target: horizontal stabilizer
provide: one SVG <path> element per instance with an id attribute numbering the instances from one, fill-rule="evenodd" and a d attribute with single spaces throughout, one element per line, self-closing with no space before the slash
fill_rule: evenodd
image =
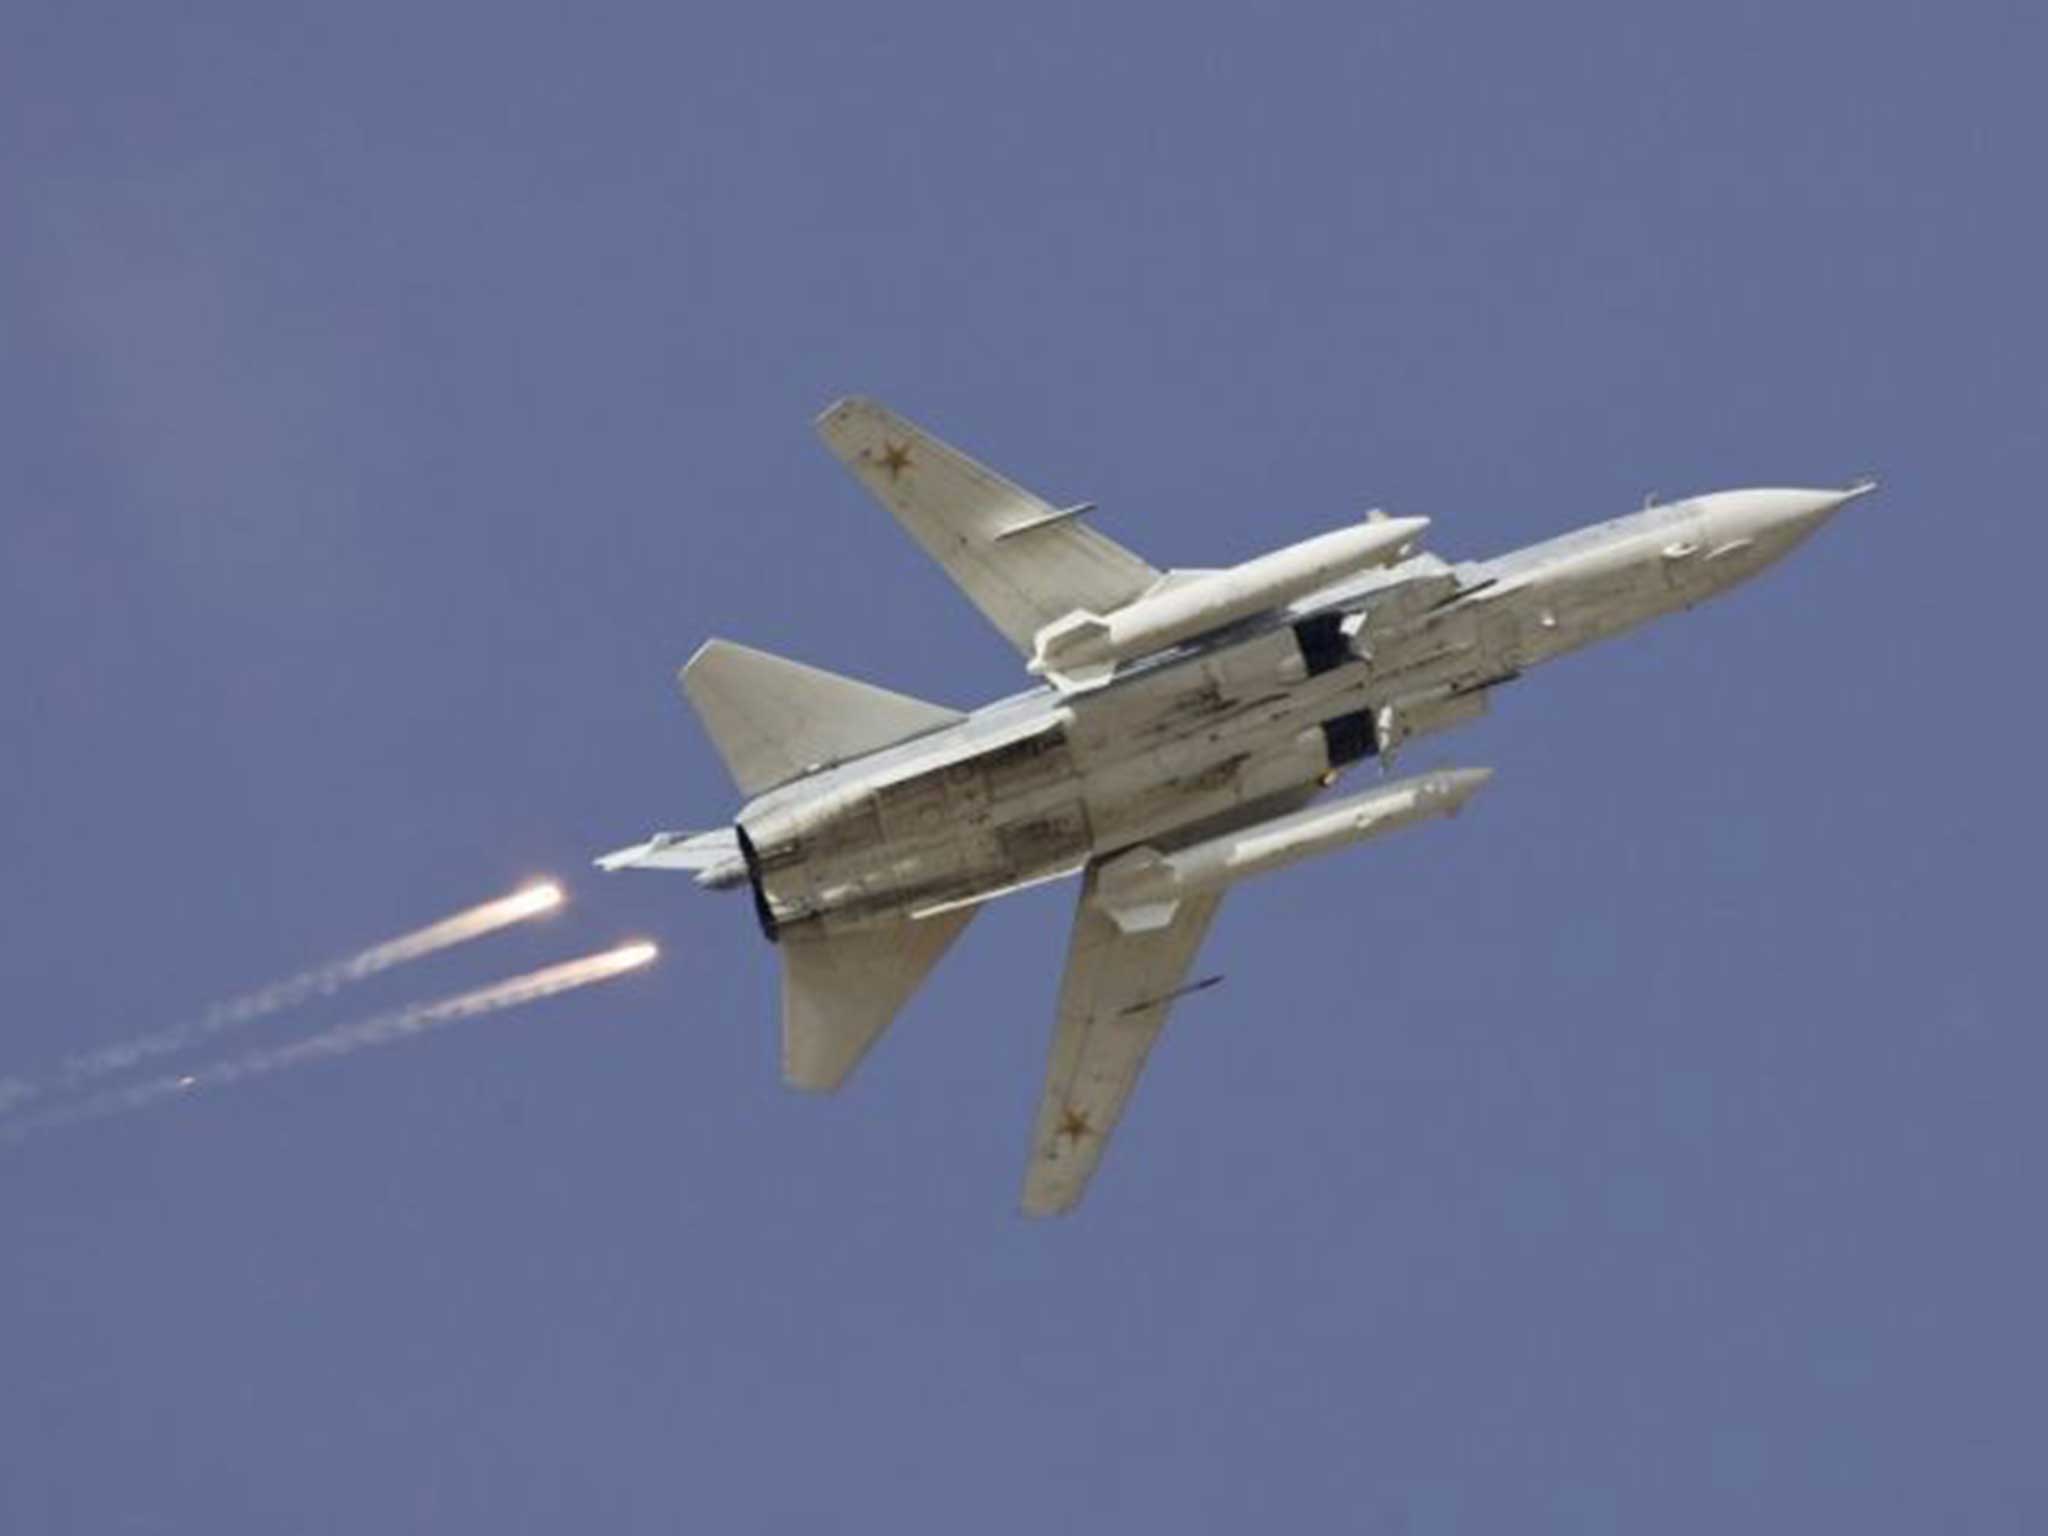
<path id="1" fill-rule="evenodd" d="M 745 867 L 735 828 L 727 827 L 699 833 L 659 832 L 643 843 L 609 852 L 594 860 L 597 866 L 609 872 L 630 868 L 680 870 L 692 873 L 700 885 L 716 888 L 739 883 L 745 878 Z"/>
<path id="2" fill-rule="evenodd" d="M 716 638 L 703 645 L 680 672 L 679 683 L 742 792 L 751 796 L 825 766 L 869 753 L 965 719 L 956 711 Z"/>
<path id="3" fill-rule="evenodd" d="M 836 935 L 809 934 L 801 928 L 784 931 L 780 948 L 784 969 L 783 1014 L 783 1074 L 788 1085 L 823 1093 L 838 1089 L 979 909 L 967 906 L 931 917 Z"/>

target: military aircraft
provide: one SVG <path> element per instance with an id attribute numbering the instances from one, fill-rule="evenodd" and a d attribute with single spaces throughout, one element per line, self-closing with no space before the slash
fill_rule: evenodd
<path id="1" fill-rule="evenodd" d="M 603 868 L 682 869 L 707 888 L 745 888 L 783 964 L 782 1072 L 793 1087 L 837 1090 L 974 915 L 993 898 L 1073 874 L 1082 877 L 1022 1205 L 1028 1215 L 1063 1213 L 1079 1202 L 1175 1000 L 1208 984 L 1187 976 L 1224 893 L 1237 880 L 1461 808 L 1488 773 L 1456 768 L 1389 780 L 1385 767 L 1404 744 L 1482 715 L 1490 691 L 1536 664 L 1724 591 L 1780 559 L 1841 507 L 1875 488 L 1733 490 L 1655 505 L 1489 560 L 1451 564 L 1419 548 L 1428 520 L 1377 515 L 1224 570 L 1160 570 L 1087 524 L 1090 504 L 1054 505 L 1013 484 L 884 407 L 856 397 L 830 406 L 816 423 L 827 445 L 1023 656 L 1040 685 L 967 714 L 714 638 L 681 668 L 680 684 L 746 800 L 729 827 L 663 834 L 597 860 Z M 1359 792 L 1322 801 L 1347 768 L 1376 759 L 1384 776 Z"/>

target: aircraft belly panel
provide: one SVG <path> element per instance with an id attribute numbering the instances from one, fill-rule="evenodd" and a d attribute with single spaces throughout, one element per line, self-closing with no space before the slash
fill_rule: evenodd
<path id="1" fill-rule="evenodd" d="M 763 895 L 779 929 L 814 919 L 837 931 L 899 920 L 911 911 L 958 904 L 1082 862 L 1092 846 L 1089 823 L 1064 731 L 1056 722 L 958 758 L 929 764 L 868 788 L 829 791 L 812 800 L 783 801 L 749 830 L 761 852 L 757 860 Z"/>

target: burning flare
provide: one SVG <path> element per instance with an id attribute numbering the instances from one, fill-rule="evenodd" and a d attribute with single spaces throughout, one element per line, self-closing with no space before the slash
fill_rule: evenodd
<path id="1" fill-rule="evenodd" d="M 334 993 L 404 963 L 414 961 L 560 908 L 567 899 L 561 885 L 543 880 L 338 960 L 216 1005 L 195 1020 L 75 1055 L 58 1066 L 53 1087 L 71 1088 L 205 1041 L 217 1034 Z M 43 1094 L 46 1090 L 22 1078 L 0 1080 L 0 1115 Z"/>
<path id="2" fill-rule="evenodd" d="M 0 1138 L 16 1142 L 35 1130 L 104 1118 L 147 1106 L 160 1100 L 279 1072 L 316 1060 L 331 1059 L 420 1034 L 465 1019 L 505 1011 L 562 993 L 613 979 L 652 963 L 659 951 L 653 942 L 636 941 L 446 998 L 340 1025 L 289 1044 L 249 1052 L 197 1071 L 154 1079 L 76 1100 L 22 1120 L 0 1132 Z"/>

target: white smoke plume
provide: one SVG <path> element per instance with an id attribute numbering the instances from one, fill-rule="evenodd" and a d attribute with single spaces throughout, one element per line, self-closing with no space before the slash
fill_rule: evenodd
<path id="1" fill-rule="evenodd" d="M 458 1021 L 511 1009 L 571 990 L 609 980 L 653 962 L 658 952 L 655 945 L 644 940 L 545 968 L 437 1001 L 420 1004 L 334 1027 L 293 1043 L 252 1051 L 182 1076 L 165 1076 L 64 1103 L 0 1129 L 0 1140 L 18 1142 L 35 1131 L 118 1115 L 165 1100 L 217 1088 L 415 1036 Z"/>
<path id="2" fill-rule="evenodd" d="M 71 1089 L 150 1060 L 203 1043 L 218 1034 L 335 993 L 390 969 L 558 909 L 566 899 L 560 885 L 542 881 L 421 928 L 211 1007 L 194 1020 L 71 1056 L 59 1065 L 49 1089 L 18 1077 L 0 1079 L 0 1116 L 52 1090 Z"/>

